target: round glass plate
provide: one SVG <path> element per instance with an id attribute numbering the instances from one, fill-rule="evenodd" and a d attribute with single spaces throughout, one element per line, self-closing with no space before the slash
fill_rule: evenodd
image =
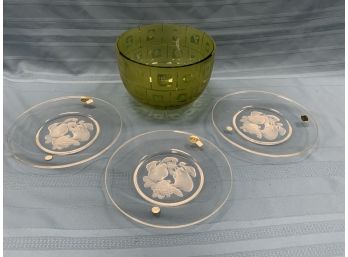
<path id="1" fill-rule="evenodd" d="M 219 99 L 214 106 L 212 112 L 212 122 L 219 135 L 229 143 L 244 151 L 265 157 L 278 158 L 287 158 L 299 156 L 304 156 L 311 152 L 317 141 L 318 135 L 317 125 L 313 117 L 304 107 L 292 100 L 283 96 L 273 93 L 261 91 L 242 91 L 229 94 Z"/>
<path id="2" fill-rule="evenodd" d="M 132 220 L 142 224 L 158 228 L 180 228 L 196 224 L 205 220 L 213 215 L 223 206 L 231 192 L 232 180 L 232 171 L 226 156 L 212 143 L 206 139 L 198 137 L 186 132 L 165 130 L 159 130 L 139 135 L 129 140 L 117 149 L 108 162 L 105 174 L 105 188 L 106 194 L 116 208 Z"/>
<path id="3" fill-rule="evenodd" d="M 90 160 L 100 155 L 108 149 L 116 141 L 120 134 L 122 126 L 122 122 L 119 114 L 116 108 L 109 103 L 101 99 L 89 97 L 73 96 L 68 96 L 49 100 L 32 107 L 19 116 L 10 130 L 8 137 L 8 144 L 11 152 L 15 158 L 23 162 L 38 168 L 47 168 L 52 169 L 61 168 L 65 168 L 81 164 Z"/>

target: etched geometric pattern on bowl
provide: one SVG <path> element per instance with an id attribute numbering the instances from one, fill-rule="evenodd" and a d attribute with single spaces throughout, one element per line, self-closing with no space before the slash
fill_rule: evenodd
<path id="1" fill-rule="evenodd" d="M 212 38 L 204 32 L 188 26 L 161 24 L 142 26 L 136 29 L 131 29 L 120 36 L 116 45 L 118 65 L 120 72 L 121 78 L 128 92 L 139 101 L 146 104 L 161 108 L 169 107 L 176 107 L 187 104 L 195 100 L 205 89 L 209 81 L 213 69 L 215 49 L 215 44 Z"/>
<path id="2" fill-rule="evenodd" d="M 121 72 L 121 78 L 125 85 L 128 92 L 135 98 L 142 103 L 151 105 L 157 107 L 175 107 L 187 104 L 195 100 L 204 90 L 208 84 L 212 71 L 214 60 L 210 58 L 192 67 L 178 68 L 163 68 L 160 72 L 155 69 L 134 63 L 119 55 L 119 66 L 120 70 L 125 70 L 126 75 Z M 129 66 L 134 68 L 125 68 Z"/>
<path id="3" fill-rule="evenodd" d="M 77 114 L 75 115 L 70 113 L 68 114 L 62 114 L 46 122 L 38 131 L 36 135 L 36 145 L 42 150 L 47 153 L 59 155 L 67 155 L 77 153 L 84 150 L 94 143 L 98 136 L 100 128 L 98 122 L 91 117 Z"/>

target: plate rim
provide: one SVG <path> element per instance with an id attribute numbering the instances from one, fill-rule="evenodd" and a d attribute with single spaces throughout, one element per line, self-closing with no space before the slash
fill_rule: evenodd
<path id="1" fill-rule="evenodd" d="M 114 105 L 107 101 L 97 97 L 91 96 L 91 98 L 102 102 L 110 106 L 115 110 L 118 115 L 120 119 L 120 127 L 119 131 L 114 139 L 103 149 L 99 152 L 85 159 L 78 161 L 66 164 L 58 165 L 43 165 L 35 164 L 25 160 L 23 160 L 17 156 L 14 152 L 10 142 L 11 138 L 10 136 L 20 119 L 36 108 L 40 107 L 40 106 L 54 102 L 65 100 L 74 99 L 81 99 L 82 95 L 79 96 L 75 95 L 73 96 L 63 96 L 46 100 L 46 101 L 41 102 L 32 106 L 19 115 L 15 120 L 8 130 L 6 143 L 9 149 L 11 154 L 14 158 L 22 163 L 27 164 L 35 168 L 46 169 L 61 169 L 68 168 L 83 164 L 88 162 L 98 157 L 104 153 L 109 149 L 116 143 L 120 136 L 123 128 L 123 121 L 119 111 Z"/>
<path id="2" fill-rule="evenodd" d="M 232 95 L 235 95 L 247 93 L 256 93 L 267 94 L 272 95 L 285 100 L 294 104 L 300 107 L 305 110 L 311 117 L 315 117 L 309 110 L 299 103 L 285 96 L 275 93 L 267 91 L 259 90 L 243 90 L 241 91 L 229 93 L 223 96 L 216 101 L 212 108 L 211 115 L 211 120 L 214 128 L 223 139 L 229 143 L 242 150 L 255 155 L 260 156 L 274 158 L 274 159 L 279 158 L 285 158 L 296 157 L 300 156 L 305 153 L 309 152 L 310 150 L 315 148 L 319 141 L 319 129 L 316 121 L 314 118 L 312 121 L 315 127 L 316 135 L 315 142 L 311 145 L 298 152 L 286 154 L 271 154 L 253 150 L 239 144 L 233 141 L 224 135 L 220 130 L 216 124 L 214 120 L 214 111 L 217 105 L 224 99 Z"/>
<path id="3" fill-rule="evenodd" d="M 115 207 L 124 215 L 133 221 L 143 225 L 155 228 L 168 229 L 178 229 L 187 227 L 195 225 L 204 221 L 208 219 L 217 213 L 225 204 L 230 197 L 232 191 L 233 183 L 233 173 L 232 168 L 229 161 L 227 157 L 221 149 L 217 147 L 214 143 L 204 137 L 198 136 L 202 139 L 208 142 L 213 145 L 226 161 L 229 170 L 231 181 L 229 190 L 225 198 L 221 204 L 212 212 L 208 215 L 202 218 L 192 222 L 186 224 L 176 225 L 158 225 L 147 222 L 134 217 L 129 214 L 120 207 L 117 204 L 111 196 L 107 184 L 107 180 L 109 167 L 114 157 L 124 146 L 142 136 L 154 133 L 163 132 L 170 132 L 175 133 L 184 134 L 189 136 L 194 134 L 186 131 L 161 129 L 162 130 L 154 130 L 139 134 L 129 139 L 120 145 L 110 157 L 106 166 L 104 176 L 104 186 L 106 195 Z"/>

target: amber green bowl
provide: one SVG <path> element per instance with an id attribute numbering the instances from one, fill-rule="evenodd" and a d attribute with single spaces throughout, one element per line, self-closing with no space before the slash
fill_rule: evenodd
<path id="1" fill-rule="evenodd" d="M 126 88 L 131 95 L 139 101 L 145 104 L 160 108 L 177 107 L 187 104 L 193 101 L 203 92 L 207 85 L 210 78 L 214 62 L 214 56 L 216 47 L 213 38 L 204 32 L 189 26 L 169 24 L 155 24 L 134 28 L 127 31 L 120 35 L 116 43 L 116 52 L 120 74 L 123 82 Z"/>

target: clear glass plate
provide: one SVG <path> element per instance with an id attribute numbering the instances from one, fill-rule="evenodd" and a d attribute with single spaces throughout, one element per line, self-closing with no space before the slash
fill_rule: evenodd
<path id="1" fill-rule="evenodd" d="M 224 204 L 230 195 L 232 183 L 232 171 L 226 156 L 212 143 L 205 138 L 197 137 L 189 133 L 180 131 L 158 130 L 139 135 L 129 140 L 117 149 L 110 159 L 106 168 L 105 177 L 105 189 L 106 195 L 117 209 L 132 220 L 145 225 L 158 228 L 180 228 L 196 224 L 205 220 L 217 212 Z"/>
<path id="2" fill-rule="evenodd" d="M 219 99 L 214 106 L 212 112 L 212 123 L 219 135 L 226 141 L 237 148 L 250 153 L 264 157 L 285 159 L 283 158 L 290 158 L 303 157 L 308 155 L 316 144 L 318 137 L 318 130 L 317 125 L 312 115 L 303 106 L 288 98 L 274 93 L 248 90 L 229 94 Z"/>
<path id="3" fill-rule="evenodd" d="M 9 148 L 14 157 L 23 162 L 38 168 L 54 169 L 65 168 L 81 164 L 91 160 L 100 155 L 115 143 L 120 134 L 122 126 L 122 122 L 119 113 L 115 107 L 109 103 L 101 99 L 89 97 L 73 96 L 67 96 L 46 101 L 32 107 L 19 116 L 10 130 L 8 137 L 8 142 Z"/>

